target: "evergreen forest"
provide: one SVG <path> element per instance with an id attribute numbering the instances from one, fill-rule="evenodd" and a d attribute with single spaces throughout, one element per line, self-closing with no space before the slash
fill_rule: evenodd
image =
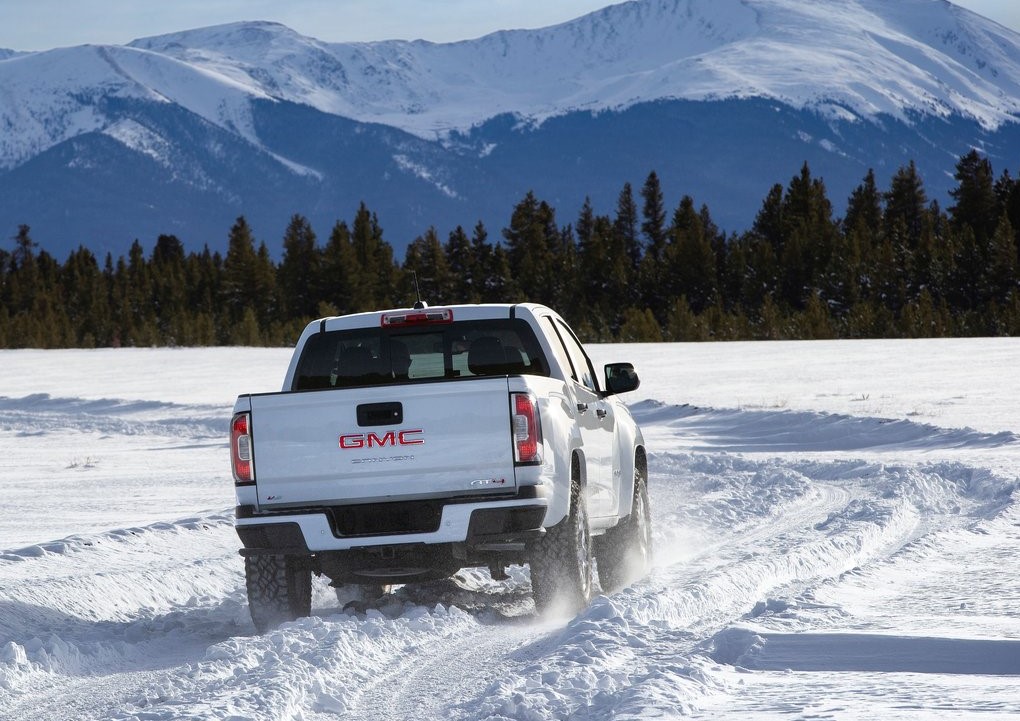
<path id="1" fill-rule="evenodd" d="M 1020 335 L 1020 182 L 1005 171 L 997 178 L 988 159 L 973 150 L 957 162 L 951 208 L 929 200 L 914 163 L 899 169 L 883 190 L 871 170 L 847 200 L 844 218 L 836 218 L 823 181 L 805 165 L 787 184 L 770 188 L 749 231 L 727 235 L 714 224 L 709 208 L 686 195 L 670 213 L 658 177 L 651 171 L 638 193 L 624 183 L 613 214 L 599 214 L 587 200 L 577 218 L 562 225 L 552 206 L 530 192 L 518 202 L 497 239 L 480 222 L 469 231 L 457 226 L 444 240 L 433 227 L 408 245 L 402 261 L 396 258 L 376 215 L 362 202 L 351 222 L 341 220 L 321 238 L 302 215 L 292 216 L 276 257 L 241 216 L 229 230 L 227 252 L 188 252 L 178 237 L 161 234 L 148 256 L 137 239 L 126 257 L 100 259 L 81 246 L 61 262 L 33 242 L 30 225 L 21 225 L 7 249 L 0 249 L 0 348 L 244 345 L 291 345 L 309 320 L 323 316 L 411 305 L 419 295 L 432 305 L 533 300 L 556 308 L 586 342 L 622 342 Z"/>

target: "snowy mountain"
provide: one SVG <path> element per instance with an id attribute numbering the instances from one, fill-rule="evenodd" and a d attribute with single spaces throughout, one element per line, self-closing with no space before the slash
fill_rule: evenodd
<path id="1" fill-rule="evenodd" d="M 504 225 L 515 202 L 530 188 L 553 204 L 567 223 L 588 194 L 600 212 L 611 212 L 623 182 L 639 185 L 652 168 L 660 174 L 670 203 L 689 193 L 731 231 L 746 228 L 771 184 L 790 178 L 805 160 L 824 178 L 838 207 L 871 166 L 885 180 L 910 159 L 917 161 L 932 197 L 944 198 L 955 160 L 972 146 L 983 147 L 1000 170 L 1015 159 L 1020 137 L 1020 35 L 943 0 L 632 0 L 547 29 L 498 32 L 475 40 L 444 44 L 398 41 L 334 44 L 306 37 L 276 23 L 236 23 L 138 40 L 126 46 L 84 46 L 34 53 L 0 53 L 0 227 L 12 235 L 18 223 L 29 223 L 42 246 L 59 251 L 80 243 L 121 253 L 135 236 L 150 244 L 158 233 L 177 233 L 187 245 L 223 247 L 230 223 L 242 213 L 274 247 L 291 213 L 305 213 L 322 236 L 363 199 L 377 213 L 391 243 L 400 248 L 432 224 L 444 231 L 483 219 L 493 232 Z"/>
<path id="2" fill-rule="evenodd" d="M 232 25 L 135 41 L 132 46 L 162 54 L 241 83 L 255 96 L 265 94 L 364 122 L 379 122 L 428 138 L 468 129 L 504 112 L 531 123 L 577 111 L 618 110 L 642 103 L 666 99 L 772 98 L 796 107 L 816 107 L 837 113 L 870 116 L 883 113 L 902 118 L 916 110 L 943 116 L 959 113 L 993 127 L 1020 112 L 1020 47 L 1017 34 L 941 0 L 823 2 L 797 0 L 633 0 L 545 30 L 500 32 L 477 40 L 447 44 L 395 41 L 366 44 L 327 45 L 271 24 Z"/>

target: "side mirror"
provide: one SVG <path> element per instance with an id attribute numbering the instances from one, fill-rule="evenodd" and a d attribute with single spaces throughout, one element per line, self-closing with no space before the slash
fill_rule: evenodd
<path id="1" fill-rule="evenodd" d="M 605 371 L 606 387 L 609 394 L 618 394 L 632 391 L 638 388 L 640 384 L 640 380 L 632 364 L 628 363 L 613 363 L 605 365 Z"/>

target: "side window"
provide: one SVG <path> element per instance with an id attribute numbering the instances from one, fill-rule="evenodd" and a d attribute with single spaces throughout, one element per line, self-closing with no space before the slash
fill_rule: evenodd
<path id="1" fill-rule="evenodd" d="M 600 392 L 591 363 L 580 344 L 570 329 L 560 321 L 554 321 L 553 326 L 562 343 L 570 362 L 570 366 L 573 371 L 573 378 L 578 382 L 594 392 Z"/>
<path id="2" fill-rule="evenodd" d="M 574 380 L 579 380 L 571 360 L 563 343 L 560 331 L 557 328 L 552 318 L 547 317 L 543 320 L 548 323 L 552 331 L 550 335 L 552 348 L 554 353 L 559 363 Z"/>
<path id="3" fill-rule="evenodd" d="M 562 330 L 564 342 L 568 352 L 570 355 L 580 376 L 579 381 L 586 387 L 595 392 L 599 392 L 599 388 L 595 379 L 596 377 L 591 363 L 583 349 L 571 330 L 564 323 L 558 323 Z"/>

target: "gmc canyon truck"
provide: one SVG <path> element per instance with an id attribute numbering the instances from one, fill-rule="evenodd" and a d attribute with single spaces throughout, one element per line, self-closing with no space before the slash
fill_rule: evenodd
<path id="1" fill-rule="evenodd" d="M 488 567 L 494 579 L 503 579 L 508 565 L 529 563 L 533 597 L 539 613 L 555 608 L 573 612 L 589 604 L 596 577 L 606 591 L 618 588 L 647 572 L 651 555 L 646 453 L 642 433 L 618 395 L 638 388 L 639 379 L 631 363 L 609 363 L 599 379 L 588 355 L 564 320 L 549 308 L 534 304 L 427 306 L 326 318 L 309 323 L 298 341 L 281 392 L 240 395 L 233 410 L 230 444 L 237 502 L 235 527 L 241 542 L 251 616 L 258 631 L 310 613 L 311 575 L 325 575 L 337 589 L 352 584 L 375 588 L 447 577 L 466 567 Z"/>

